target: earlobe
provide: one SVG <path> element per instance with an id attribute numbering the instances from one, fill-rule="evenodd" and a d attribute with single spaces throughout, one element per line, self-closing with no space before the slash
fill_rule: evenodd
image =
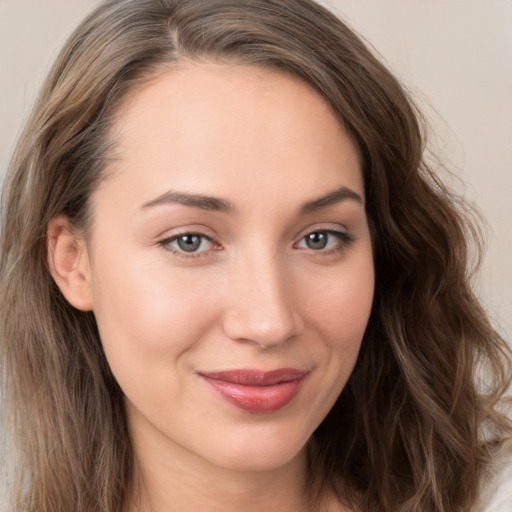
<path id="1" fill-rule="evenodd" d="M 80 310 L 87 311 L 91 310 L 93 306 L 90 270 L 88 252 L 85 240 L 76 236 L 70 225 L 69 219 L 62 214 L 49 221 L 47 236 L 48 240 L 48 261 L 50 273 L 64 296 L 71 305 Z"/>

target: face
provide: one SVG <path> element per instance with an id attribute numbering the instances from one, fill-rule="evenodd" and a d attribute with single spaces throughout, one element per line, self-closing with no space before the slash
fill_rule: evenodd
<path id="1" fill-rule="evenodd" d="M 91 197 L 94 217 L 87 244 L 91 303 L 109 364 L 126 397 L 128 419 L 137 453 L 152 450 L 239 471 L 276 468 L 295 460 L 340 393 L 353 369 L 371 308 L 374 281 L 371 243 L 364 205 L 364 188 L 357 148 L 321 97 L 306 85 L 286 75 L 256 68 L 189 64 L 164 73 L 133 94 L 122 106 L 116 128 L 117 160 L 110 174 Z"/>

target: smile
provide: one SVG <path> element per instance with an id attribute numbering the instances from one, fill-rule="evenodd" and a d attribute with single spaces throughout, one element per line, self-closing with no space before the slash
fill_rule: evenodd
<path id="1" fill-rule="evenodd" d="M 248 412 L 261 414 L 274 412 L 284 407 L 298 394 L 301 385 L 308 373 L 307 371 L 288 368 L 284 368 L 267 372 L 253 369 L 245 369 L 220 372 L 200 372 L 200 376 L 213 391 L 225 400 L 240 409 Z"/>

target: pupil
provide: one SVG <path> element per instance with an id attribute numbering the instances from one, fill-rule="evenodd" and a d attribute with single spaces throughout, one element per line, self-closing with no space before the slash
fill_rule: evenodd
<path id="1" fill-rule="evenodd" d="M 200 247 L 201 243 L 201 237 L 197 235 L 183 235 L 177 239 L 177 243 L 180 249 L 186 252 L 194 252 Z"/>
<path id="2" fill-rule="evenodd" d="M 325 232 L 316 232 L 310 234 L 306 236 L 306 244 L 308 248 L 318 250 L 323 249 L 327 246 L 328 238 L 328 234 Z"/>

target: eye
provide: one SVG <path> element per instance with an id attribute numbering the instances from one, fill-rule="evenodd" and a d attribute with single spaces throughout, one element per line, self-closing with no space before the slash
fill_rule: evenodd
<path id="1" fill-rule="evenodd" d="M 199 233 L 184 233 L 167 238 L 159 242 L 160 245 L 179 256 L 188 257 L 198 256 L 215 248 L 216 245 L 211 238 L 206 235 Z"/>
<path id="2" fill-rule="evenodd" d="M 332 230 L 318 230 L 309 233 L 302 237 L 296 246 L 297 247 L 319 252 L 328 253 L 336 252 L 342 250 L 353 241 L 353 238 L 345 232 Z"/>

